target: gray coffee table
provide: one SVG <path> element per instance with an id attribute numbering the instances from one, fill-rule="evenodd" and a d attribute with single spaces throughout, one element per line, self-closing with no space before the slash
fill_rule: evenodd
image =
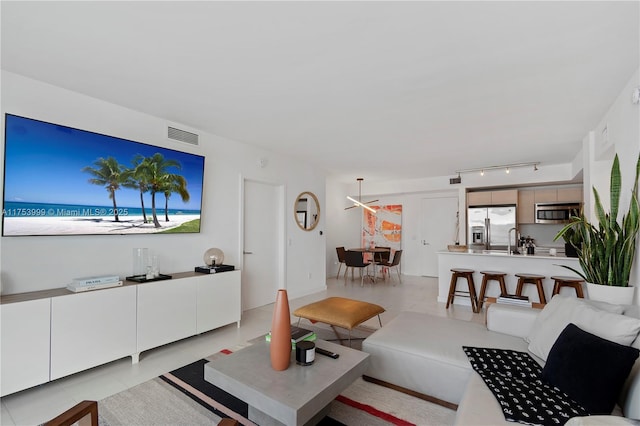
<path id="1" fill-rule="evenodd" d="M 296 364 L 293 350 L 289 369 L 282 371 L 276 371 L 271 368 L 268 343 L 262 337 L 253 344 L 238 351 L 205 364 L 204 371 L 205 380 L 244 401 L 249 405 L 249 419 L 261 425 L 298 425 L 315 424 L 328 414 L 330 403 L 356 379 L 362 375 L 367 367 L 369 354 L 322 340 L 316 340 L 316 346 L 340 354 L 339 359 L 333 359 L 316 353 L 314 364 L 307 366 L 300 366 Z"/>

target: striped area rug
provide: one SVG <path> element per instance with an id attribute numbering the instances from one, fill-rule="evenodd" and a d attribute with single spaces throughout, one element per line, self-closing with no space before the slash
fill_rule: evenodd
<path id="1" fill-rule="evenodd" d="M 225 350 L 218 353 L 99 401 L 100 426 L 111 426 L 128 424 L 145 425 L 172 425 L 176 424 L 193 425 L 217 424 L 221 418 L 232 418 L 244 425 L 254 425 L 247 417 L 248 411 L 247 404 L 204 380 L 204 363 L 233 352 Z M 451 410 L 393 390 L 358 379 L 332 402 L 330 414 L 321 421 L 321 425 L 375 426 L 380 425 L 449 425 L 454 423 L 455 412 Z"/>

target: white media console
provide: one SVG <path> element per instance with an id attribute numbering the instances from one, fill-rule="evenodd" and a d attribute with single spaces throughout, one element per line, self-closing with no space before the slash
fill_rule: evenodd
<path id="1" fill-rule="evenodd" d="M 140 352 L 236 322 L 240 327 L 241 311 L 241 281 L 240 270 L 215 274 L 201 274 L 190 272 L 171 274 L 173 279 L 143 283 L 125 281 L 123 286 L 78 293 L 63 289 L 57 289 L 0 296 L 1 340 L 0 397 L 128 356 L 137 364 Z"/>

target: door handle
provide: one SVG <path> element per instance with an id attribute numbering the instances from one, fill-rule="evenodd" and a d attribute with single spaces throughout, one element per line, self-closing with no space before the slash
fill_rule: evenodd
<path id="1" fill-rule="evenodd" d="M 253 252 L 247 251 L 243 251 L 243 254 L 253 254 Z"/>

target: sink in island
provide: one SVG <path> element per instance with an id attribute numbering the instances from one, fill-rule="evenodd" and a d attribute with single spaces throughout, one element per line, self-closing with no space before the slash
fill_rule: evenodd
<path id="1" fill-rule="evenodd" d="M 565 265 L 581 271 L 578 259 L 564 256 L 534 255 L 509 255 L 504 251 L 493 251 L 481 253 L 451 252 L 446 250 L 438 252 L 439 289 L 438 302 L 446 303 L 450 284 L 452 268 L 465 268 L 475 270 L 473 276 L 476 292 L 479 296 L 482 279 L 481 271 L 501 271 L 507 274 L 505 280 L 509 294 L 515 294 L 517 280 L 516 273 L 530 273 L 544 275 L 543 286 L 547 300 L 551 299 L 554 282 L 550 276 L 558 276 L 579 277 L 576 273 L 560 265 Z M 531 302 L 539 302 L 537 290 L 535 285 L 524 285 L 523 295 L 529 296 Z M 499 286 L 497 282 L 489 282 L 484 297 L 499 297 Z M 455 297 L 454 304 L 470 306 L 470 299 L 463 297 Z M 561 294 L 571 295 L 575 296 L 573 289 L 562 287 Z M 458 290 L 466 290 L 466 281 L 459 279 Z"/>

